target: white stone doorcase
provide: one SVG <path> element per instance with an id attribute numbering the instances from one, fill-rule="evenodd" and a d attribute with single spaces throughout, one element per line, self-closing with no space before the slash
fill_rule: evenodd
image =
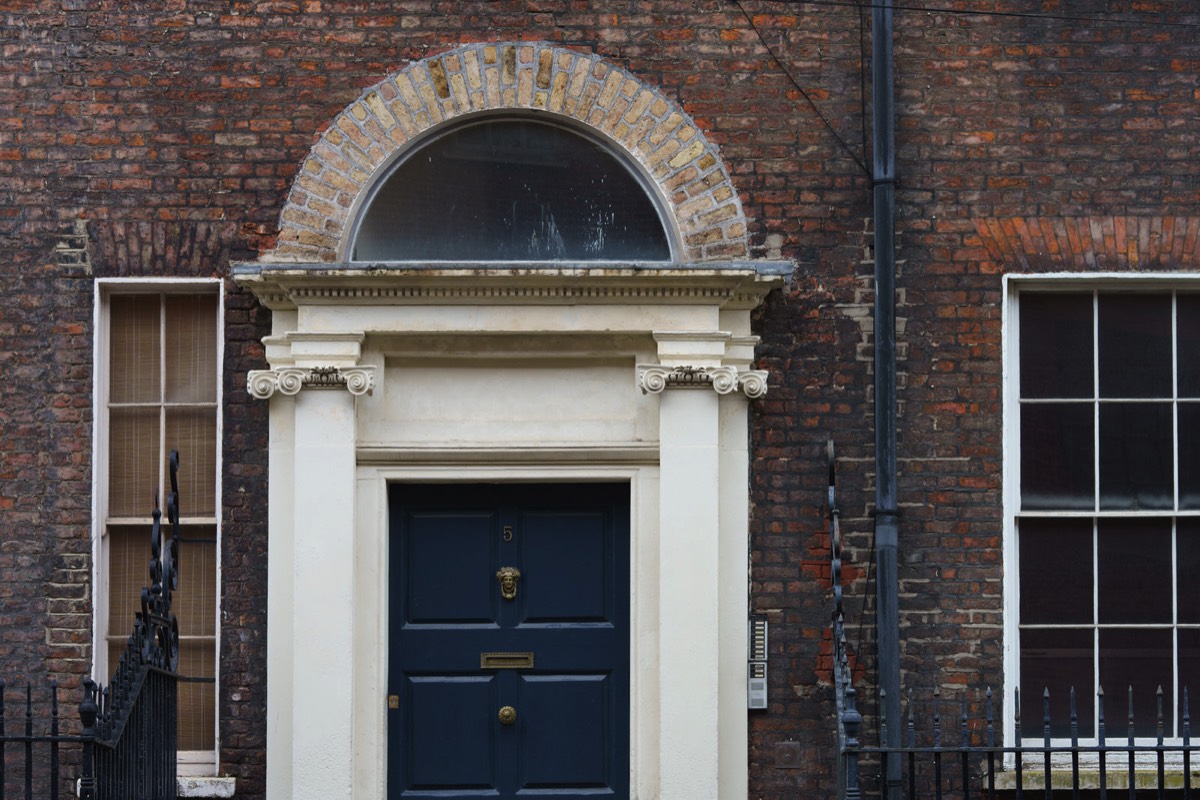
<path id="1" fill-rule="evenodd" d="M 729 186 L 718 153 L 674 104 L 632 76 L 593 57 L 547 45 L 472 45 L 413 65 L 363 93 L 316 144 L 284 214 L 280 247 L 256 263 L 235 265 L 235 280 L 273 311 L 272 335 L 265 340 L 268 368 L 249 373 L 249 391 L 270 403 L 267 794 L 271 798 L 378 798 L 386 795 L 386 739 L 388 483 L 619 482 L 630 486 L 630 795 L 643 800 L 744 799 L 747 792 L 748 403 L 767 392 L 767 374 L 754 370 L 750 312 L 789 274 L 792 265 L 746 259 L 745 226 L 736 192 L 694 203 L 678 195 L 693 170 L 707 188 Z M 502 108 L 583 128 L 629 162 L 660 210 L 673 256 L 662 262 L 357 262 L 350 260 L 355 217 L 395 161 L 422 144 L 421 132 Z M 313 192 L 333 192 L 327 220 L 319 222 Z M 655 152 L 673 135 L 679 159 Z"/>

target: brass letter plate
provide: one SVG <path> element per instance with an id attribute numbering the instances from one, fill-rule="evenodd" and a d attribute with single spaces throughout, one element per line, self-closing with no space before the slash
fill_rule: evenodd
<path id="1" fill-rule="evenodd" d="M 534 652 L 483 652 L 480 656 L 480 669 L 534 669 Z"/>

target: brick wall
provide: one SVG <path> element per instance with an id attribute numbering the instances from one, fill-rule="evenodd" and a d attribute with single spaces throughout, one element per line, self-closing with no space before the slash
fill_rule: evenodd
<path id="1" fill-rule="evenodd" d="M 227 275 L 229 261 L 272 249 L 293 179 L 317 140 L 364 90 L 416 60 L 476 42 L 545 41 L 606 59 L 680 106 L 721 154 L 745 215 L 750 254 L 796 260 L 794 287 L 772 296 L 756 316 L 761 366 L 772 371 L 772 393 L 754 405 L 753 605 L 772 619 L 771 709 L 751 715 L 752 797 L 811 796 L 827 786 L 832 773 L 828 655 L 828 542 L 823 523 L 824 440 L 837 441 L 848 560 L 851 647 L 871 681 L 873 587 L 866 584 L 873 494 L 869 344 L 869 191 L 859 68 L 869 24 L 854 7 L 750 0 L 503 0 L 492 2 L 333 0 L 17 0 L 0 5 L 0 375 L 0 673 L 77 684 L 89 661 L 92 299 L 94 277 L 117 275 Z M 896 15 L 902 376 L 900 437 L 901 603 L 906 679 L 928 687 L 940 665 L 947 685 L 1001 685 L 1000 280 L 1004 271 L 1195 269 L 1200 163 L 1199 17 L 1163 0 L 933 3 L 1042 17 L 902 11 Z M 261 792 L 264 688 L 265 406 L 247 400 L 242 376 L 260 362 L 268 315 L 230 284 L 227 301 L 222 661 L 223 770 L 238 776 L 240 797 Z M 774 747 L 787 739 L 801 743 L 805 769 L 777 769 Z M 1104 12 L 1175 26 L 1109 24 Z M 78 258 L 80 231 L 86 233 L 87 259 Z"/>

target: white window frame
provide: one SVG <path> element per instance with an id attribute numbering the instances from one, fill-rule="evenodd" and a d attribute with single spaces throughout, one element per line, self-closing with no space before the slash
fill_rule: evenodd
<path id="1" fill-rule="evenodd" d="M 220 589 L 222 585 L 221 546 L 222 472 L 223 406 L 224 322 L 224 285 L 220 279 L 192 278 L 104 278 L 96 280 L 93 302 L 93 379 L 92 505 L 93 623 L 93 679 L 106 685 L 110 681 L 112 665 L 108 664 L 109 564 L 107 529 L 109 429 L 107 402 L 109 395 L 109 298 L 119 295 L 144 294 L 211 294 L 217 298 L 216 437 L 215 518 L 192 521 L 214 526 L 216 540 L 215 569 L 216 589 L 214 667 L 214 750 L 178 751 L 177 773 L 181 776 L 209 776 L 218 774 L 220 746 L 220 656 L 221 638 Z M 150 511 L 147 507 L 146 522 L 148 553 Z"/>
<path id="2" fill-rule="evenodd" d="M 1004 276 L 1002 316 L 1003 408 L 1003 528 L 1004 596 L 1003 607 L 1005 692 L 1004 697 L 1004 735 L 1007 742 L 1015 742 L 1015 689 L 1020 686 L 1020 587 L 1017 521 L 1022 517 L 1092 519 L 1150 516 L 1175 519 L 1182 516 L 1200 517 L 1200 511 L 1052 511 L 1021 512 L 1021 466 L 1019 348 L 1019 296 L 1021 292 L 1087 292 L 1123 290 L 1163 293 L 1200 290 L 1200 275 L 1172 273 L 1113 274 L 1109 273 L 1048 273 Z M 1127 739 L 1125 718 L 1106 721 L 1106 741 L 1124 744 Z M 1042 720 L 1023 720 L 1023 740 L 1030 743 L 1042 741 Z M 1176 463 L 1173 467 L 1176 499 L 1178 495 L 1178 429 L 1173 429 Z M 1173 656 L 1172 679 L 1178 685 L 1178 659 Z M 1200 691 L 1189 702 L 1192 710 L 1200 709 Z M 1177 598 L 1172 594 L 1172 631 L 1175 627 Z M 1135 740 L 1138 745 L 1154 744 L 1154 738 L 1140 737 Z M 1175 688 L 1176 707 L 1163 713 L 1177 714 L 1180 691 Z M 1080 738 L 1081 743 L 1097 741 L 1094 734 L 1090 739 Z M 1181 742 L 1179 736 L 1164 741 Z M 1172 329 L 1173 347 L 1176 334 Z"/>

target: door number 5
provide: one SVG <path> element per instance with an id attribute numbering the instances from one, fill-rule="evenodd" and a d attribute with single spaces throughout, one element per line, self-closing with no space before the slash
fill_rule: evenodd
<path id="1" fill-rule="evenodd" d="M 511 542 L 513 538 L 513 529 L 511 525 L 504 525 L 502 531 L 502 537 L 504 542 Z"/>

